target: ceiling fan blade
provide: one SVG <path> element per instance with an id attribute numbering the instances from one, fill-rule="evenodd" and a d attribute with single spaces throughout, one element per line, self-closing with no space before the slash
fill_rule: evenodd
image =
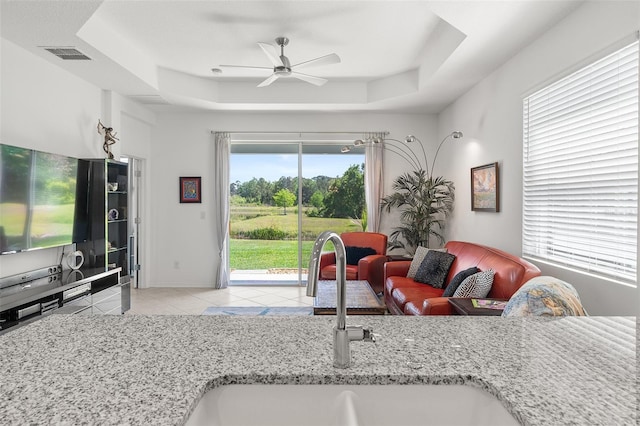
<path id="1" fill-rule="evenodd" d="M 271 70 L 274 70 L 270 67 L 260 67 L 252 66 L 234 65 L 219 65 L 219 67 L 223 68 L 232 68 L 251 69 L 261 69 L 273 71 Z"/>
<path id="2" fill-rule="evenodd" d="M 274 66 L 284 66 L 284 65 L 274 46 L 270 44 L 258 42 L 258 44 L 267 56 Z"/>
<path id="3" fill-rule="evenodd" d="M 297 72 L 291 72 L 290 76 L 294 77 L 317 86 L 321 86 L 325 84 L 329 80 L 322 78 L 313 76 Z"/>
<path id="4" fill-rule="evenodd" d="M 279 77 L 280 76 L 276 74 L 272 74 L 272 75 L 258 85 L 257 87 L 264 87 L 269 85 L 276 81 Z"/>
<path id="5" fill-rule="evenodd" d="M 293 69 L 299 69 L 305 67 L 327 65 L 336 63 L 340 63 L 341 61 L 340 57 L 337 54 L 334 53 L 317 58 L 296 64 L 291 67 Z"/>

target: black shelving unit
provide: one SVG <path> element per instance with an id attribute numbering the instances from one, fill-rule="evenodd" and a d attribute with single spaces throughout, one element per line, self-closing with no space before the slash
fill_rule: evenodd
<path id="1" fill-rule="evenodd" d="M 104 267 L 106 271 L 121 267 L 121 281 L 129 281 L 129 261 L 128 194 L 128 165 L 119 161 L 104 159 L 87 159 L 80 160 L 78 176 L 78 188 L 74 234 L 74 240 L 77 248 L 83 252 L 87 267 L 94 268 Z"/>
<path id="2" fill-rule="evenodd" d="M 126 163 L 105 160 L 107 180 L 106 196 L 107 202 L 106 204 L 107 224 L 106 234 L 107 238 L 107 257 L 106 262 L 108 268 L 122 267 L 122 275 L 128 276 L 129 269 L 128 264 L 128 208 L 128 167 Z"/>

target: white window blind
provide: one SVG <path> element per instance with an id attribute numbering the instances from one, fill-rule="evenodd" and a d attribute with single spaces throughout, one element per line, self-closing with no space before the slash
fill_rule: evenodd
<path id="1" fill-rule="evenodd" d="M 636 283 L 637 255 L 638 159 L 638 41 L 608 56 L 595 62 L 531 95 L 524 100 L 523 111 L 524 162 L 523 167 L 523 251 L 524 255 L 630 283 Z"/>

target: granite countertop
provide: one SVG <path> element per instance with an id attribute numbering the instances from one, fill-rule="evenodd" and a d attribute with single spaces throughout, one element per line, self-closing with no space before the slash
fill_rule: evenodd
<path id="1" fill-rule="evenodd" d="M 343 370 L 332 367 L 332 332 L 336 317 L 129 316 L 87 316 L 53 315 L 0 337 L 0 417 L 2 424 L 180 425 L 186 420 L 203 393 L 211 387 L 233 383 L 380 384 L 429 383 L 478 385 L 497 397 L 522 425 L 586 424 L 619 425 L 637 424 L 636 319 L 607 317 L 511 319 L 496 317 L 350 317 L 348 323 L 372 327 L 379 336 L 377 343 L 351 342 L 353 367 Z M 424 360 L 422 368 L 416 370 L 407 366 L 407 338 L 413 338 L 413 357 Z"/>

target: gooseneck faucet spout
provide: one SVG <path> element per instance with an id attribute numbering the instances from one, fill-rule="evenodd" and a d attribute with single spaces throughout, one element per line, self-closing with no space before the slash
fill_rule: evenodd
<path id="1" fill-rule="evenodd" d="M 323 231 L 317 238 L 312 249 L 310 260 L 308 273 L 307 296 L 314 297 L 317 295 L 317 284 L 319 273 L 320 258 L 323 248 L 327 241 L 333 242 L 336 259 L 337 306 L 336 307 L 337 323 L 336 327 L 340 330 L 346 330 L 346 250 L 343 242 L 337 233 L 330 231 Z"/>
<path id="2" fill-rule="evenodd" d="M 346 250 L 344 244 L 339 235 L 331 231 L 324 231 L 317 238 L 312 249 L 308 271 L 307 296 L 316 297 L 321 253 L 323 248 L 327 241 L 333 242 L 336 259 L 336 274 L 337 296 L 336 307 L 337 323 L 333 330 L 334 344 L 334 366 L 337 368 L 348 368 L 350 365 L 350 349 L 349 342 L 352 340 L 358 340 L 375 341 L 373 333 L 368 329 L 364 329 L 360 326 L 346 326 Z"/>

